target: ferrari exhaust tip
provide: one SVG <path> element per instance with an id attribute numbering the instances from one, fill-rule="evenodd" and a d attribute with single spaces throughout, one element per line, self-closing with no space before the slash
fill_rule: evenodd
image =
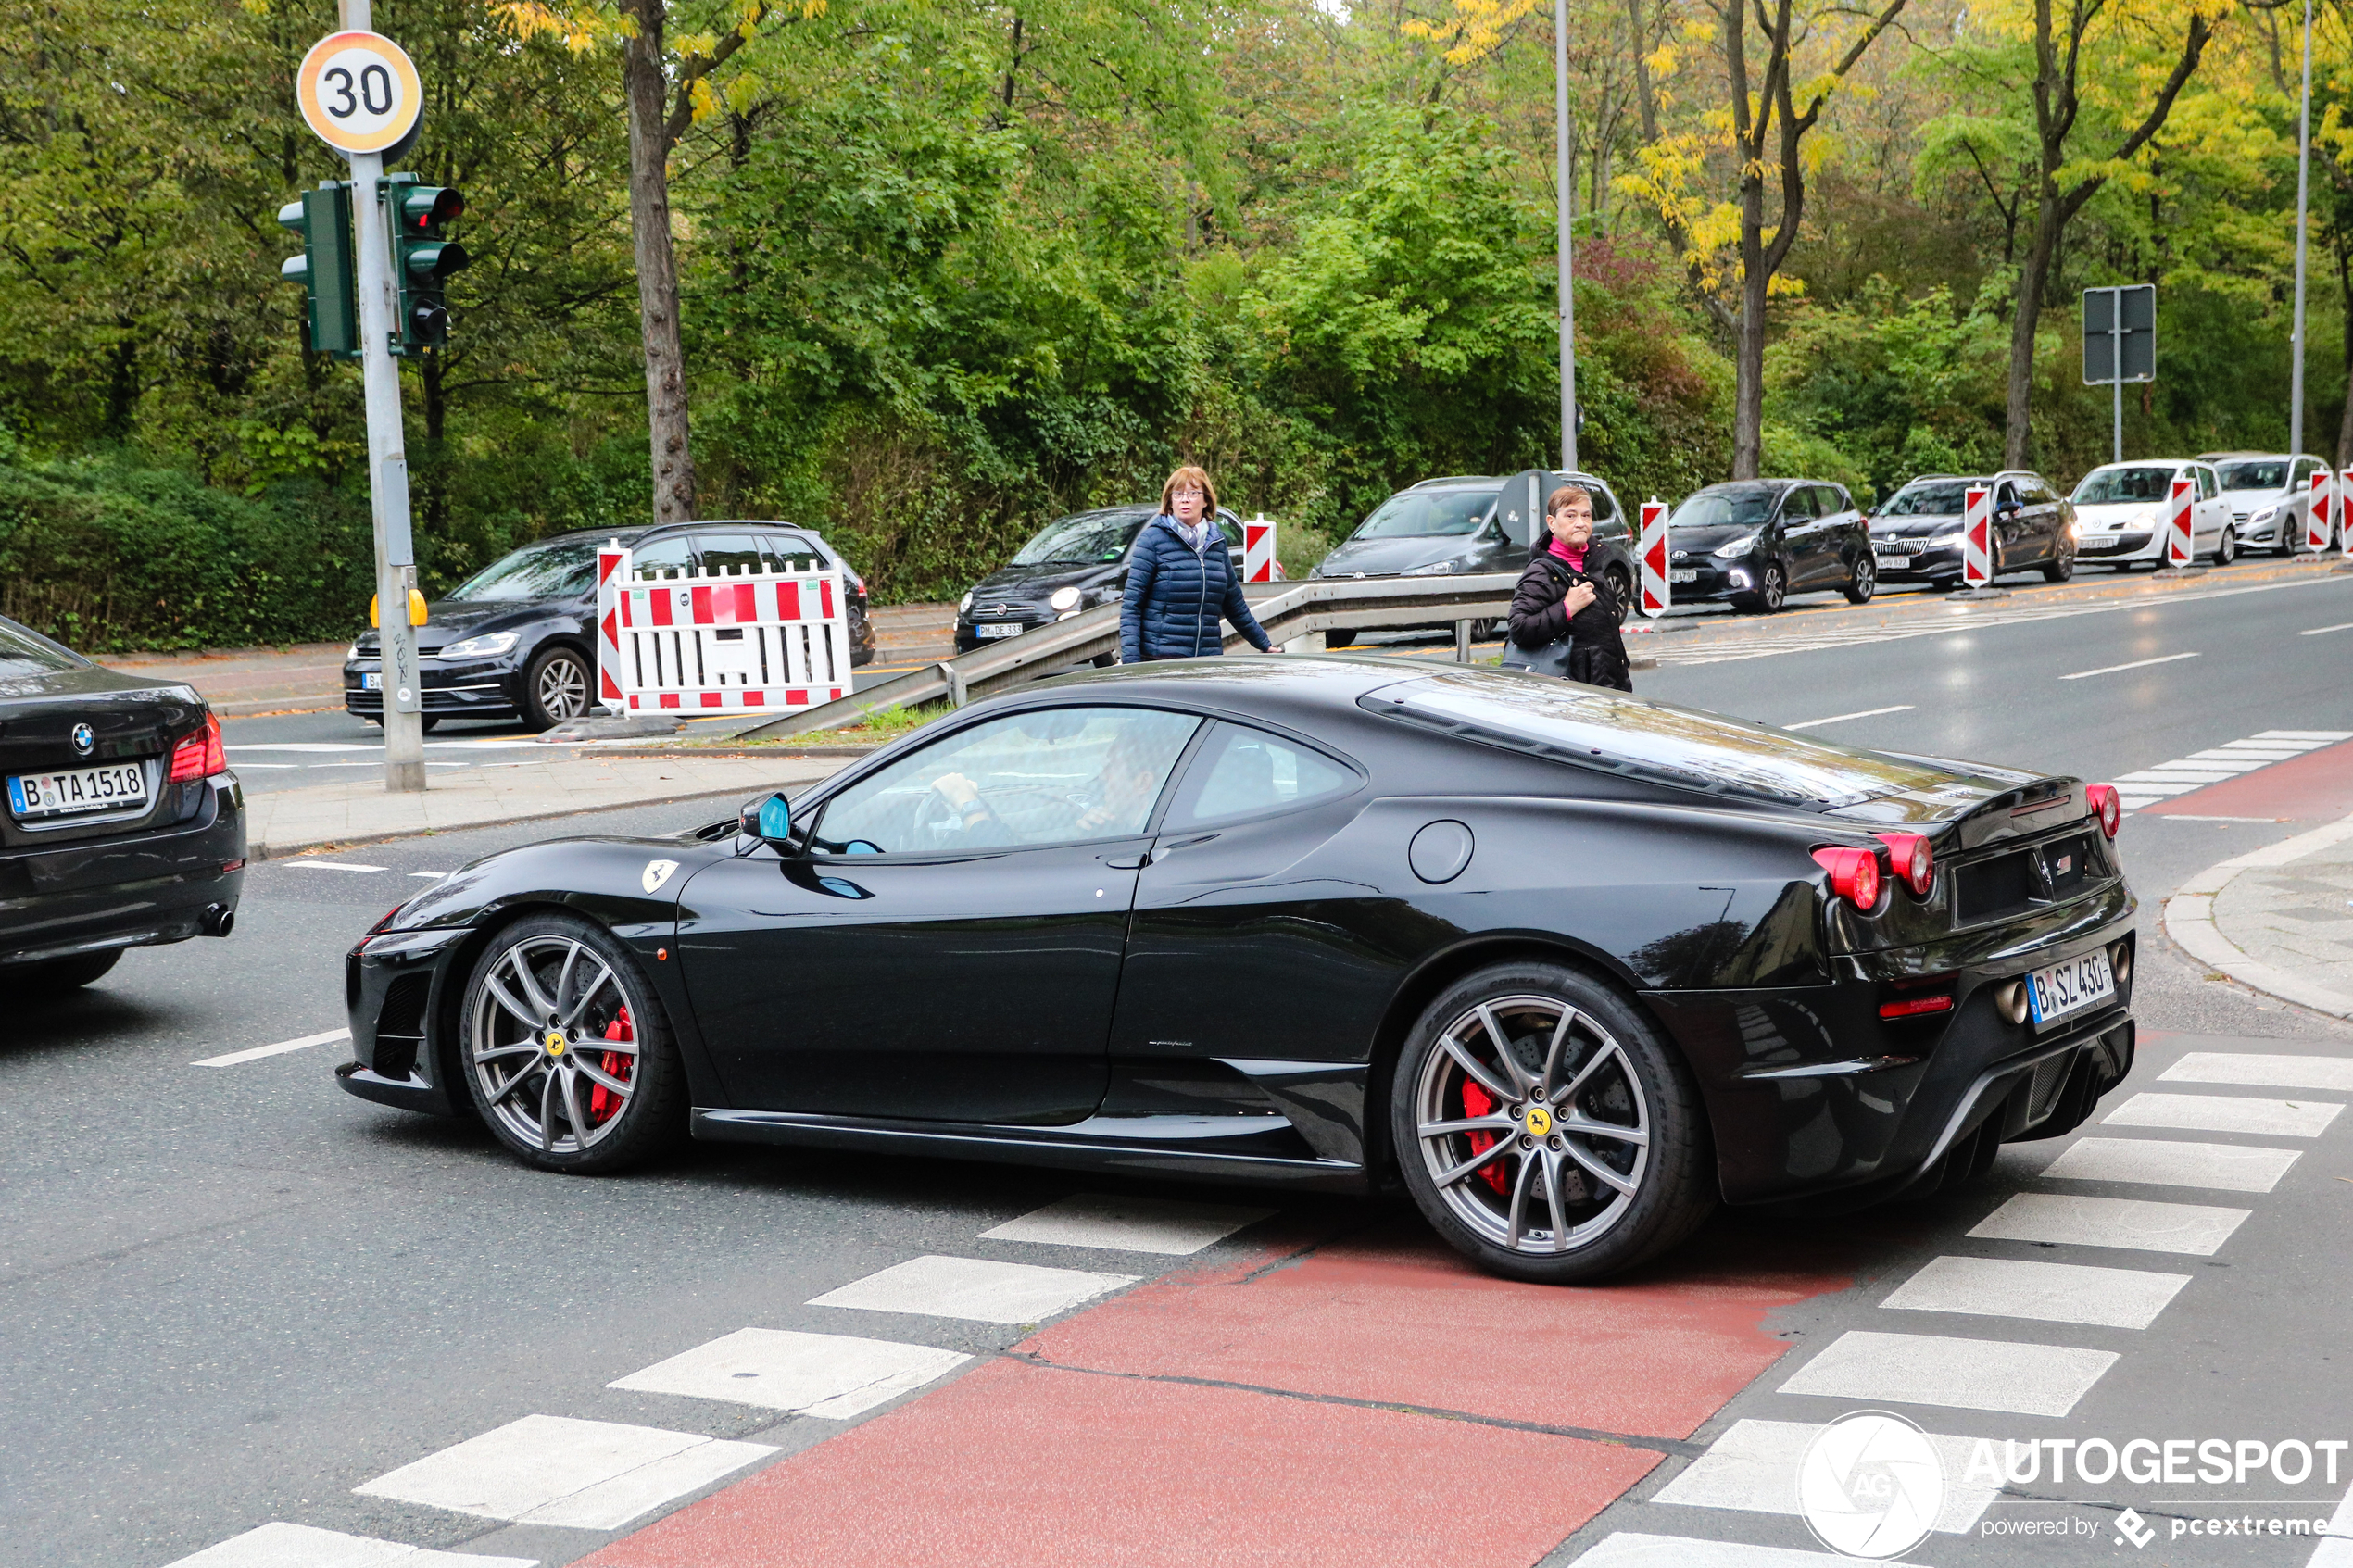
<path id="1" fill-rule="evenodd" d="M 214 937 L 226 937 L 231 935 L 234 924 L 234 909 L 225 904 L 215 903 L 206 907 L 199 919 L 199 930 L 203 935 Z"/>

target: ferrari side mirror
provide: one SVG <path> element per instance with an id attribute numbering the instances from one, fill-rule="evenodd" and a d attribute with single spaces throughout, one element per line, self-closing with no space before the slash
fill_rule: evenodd
<path id="1" fill-rule="evenodd" d="M 790 837 L 792 824 L 790 809 L 786 795 L 775 793 L 744 806 L 739 817 L 740 832 L 775 845 L 781 845 Z"/>

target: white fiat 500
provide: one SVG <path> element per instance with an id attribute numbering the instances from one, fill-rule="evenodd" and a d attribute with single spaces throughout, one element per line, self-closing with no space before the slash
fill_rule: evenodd
<path id="1" fill-rule="evenodd" d="M 2108 562 L 2124 571 L 2136 564 L 2161 565 L 2165 558 L 2165 533 L 2173 483 L 2178 478 L 2190 481 L 2192 556 L 2225 565 L 2236 557 L 2238 541 L 2214 465 L 2201 461 L 2157 458 L 2106 465 L 2084 475 L 2071 495 L 2081 533 L 2077 553 L 2081 563 Z"/>

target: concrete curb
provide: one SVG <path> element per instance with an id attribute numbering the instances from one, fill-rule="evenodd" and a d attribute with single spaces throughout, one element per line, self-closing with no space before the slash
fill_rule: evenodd
<path id="1" fill-rule="evenodd" d="M 2249 955 L 2224 935 L 2214 920 L 2214 904 L 2228 884 L 2245 871 L 2282 867 L 2353 837 L 2353 817 L 2218 863 L 2190 877 L 2164 904 L 2163 925 L 2167 935 L 2193 957 L 2251 989 L 2338 1018 L 2353 1019 L 2353 997 L 2303 979 Z"/>

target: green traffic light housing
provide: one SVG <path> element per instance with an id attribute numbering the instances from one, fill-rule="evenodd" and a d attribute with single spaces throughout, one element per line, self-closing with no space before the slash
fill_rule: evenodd
<path id="1" fill-rule="evenodd" d="M 351 359 L 359 356 L 359 333 L 350 193 L 347 183 L 328 182 L 279 209 L 278 223 L 302 235 L 304 250 L 282 263 L 281 279 L 305 287 L 308 348 L 311 351 Z"/>
<path id="2" fill-rule="evenodd" d="M 446 279 L 468 266 L 471 259 L 463 246 L 447 239 L 446 226 L 465 212 L 465 199 L 456 188 L 420 185 L 412 174 L 396 174 L 386 177 L 387 207 L 394 220 L 396 276 L 400 296 L 397 340 L 404 353 L 440 347 L 447 343 L 449 319 L 446 295 Z"/>

